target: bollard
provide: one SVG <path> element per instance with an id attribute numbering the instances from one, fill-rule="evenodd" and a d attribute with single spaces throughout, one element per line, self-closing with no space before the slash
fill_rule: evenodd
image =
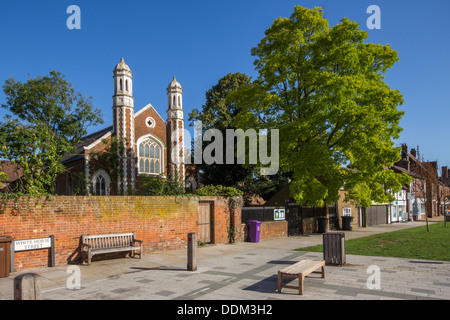
<path id="1" fill-rule="evenodd" d="M 36 274 L 28 273 L 29 274 L 24 274 L 17 276 L 14 280 L 14 300 L 42 300 L 41 281 L 40 276 Z"/>
<path id="2" fill-rule="evenodd" d="M 197 269 L 197 263 L 196 259 L 197 253 L 197 235 L 194 233 L 189 233 L 188 236 L 187 256 L 188 256 L 187 266 L 187 270 L 190 271 L 196 271 Z"/>

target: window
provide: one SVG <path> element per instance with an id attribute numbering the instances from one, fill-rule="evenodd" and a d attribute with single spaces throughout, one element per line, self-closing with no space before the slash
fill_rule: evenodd
<path id="1" fill-rule="evenodd" d="M 139 174 L 160 174 L 162 170 L 161 171 L 161 167 L 162 159 L 161 161 L 162 150 L 160 146 L 152 139 L 147 139 L 139 144 Z"/>
<path id="2" fill-rule="evenodd" d="M 350 207 L 347 207 L 343 208 L 343 216 L 351 216 L 351 209 Z"/>
<path id="3" fill-rule="evenodd" d="M 99 169 L 94 175 L 92 180 L 93 190 L 93 194 L 96 195 L 101 196 L 105 196 L 110 194 L 110 188 L 111 180 L 108 174 L 103 169 Z"/>
<path id="4" fill-rule="evenodd" d="M 96 178 L 95 183 L 95 194 L 98 195 L 106 195 L 106 183 L 105 178 L 101 175 L 100 175 Z"/>
<path id="5" fill-rule="evenodd" d="M 126 80 L 125 83 L 126 92 L 128 92 L 129 91 L 128 86 L 128 80 Z"/>
<path id="6" fill-rule="evenodd" d="M 119 84 L 119 91 L 123 91 L 123 84 L 122 79 L 120 79 Z"/>

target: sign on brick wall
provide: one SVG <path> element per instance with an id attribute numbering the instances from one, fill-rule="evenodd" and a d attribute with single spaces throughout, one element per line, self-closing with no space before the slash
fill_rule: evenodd
<path id="1" fill-rule="evenodd" d="M 50 267 L 55 267 L 55 239 L 54 235 L 49 236 L 51 237 L 32 239 L 16 240 L 12 242 L 11 251 L 11 262 L 10 271 L 13 272 L 15 271 L 14 267 L 15 263 L 14 264 L 15 258 L 15 252 L 25 251 L 46 249 L 50 249 Z"/>
<path id="2" fill-rule="evenodd" d="M 277 221 L 281 220 L 285 220 L 285 209 L 274 209 L 274 220 Z"/>
<path id="3" fill-rule="evenodd" d="M 40 249 L 51 248 L 52 244 L 51 237 L 46 237 L 48 238 L 31 239 L 23 240 L 18 240 L 14 241 L 14 250 L 15 252 L 31 250 L 36 250 Z"/>

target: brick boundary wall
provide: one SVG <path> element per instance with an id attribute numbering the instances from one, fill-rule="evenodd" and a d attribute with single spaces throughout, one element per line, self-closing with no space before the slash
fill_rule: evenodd
<path id="1" fill-rule="evenodd" d="M 48 237 L 53 234 L 55 238 L 55 264 L 57 266 L 81 262 L 80 239 L 82 234 L 99 234 L 135 232 L 136 238 L 144 241 L 144 254 L 159 251 L 184 248 L 186 244 L 187 234 L 198 231 L 198 200 L 214 202 L 214 207 L 212 220 L 215 221 L 214 238 L 214 243 L 228 243 L 227 222 L 234 221 L 240 221 L 240 208 L 233 211 L 234 219 L 230 219 L 230 211 L 228 207 L 228 199 L 216 197 L 155 197 L 133 196 L 110 196 L 106 197 L 90 196 L 55 196 L 50 199 L 43 197 L 34 198 L 24 197 L 10 200 L 0 205 L 0 235 L 12 236 L 15 240 L 19 240 Z M 50 249 L 16 252 L 14 266 L 16 271 L 32 268 L 48 266 L 50 261 Z"/>
<path id="2" fill-rule="evenodd" d="M 54 196 L 50 198 L 44 197 L 24 197 L 8 200 L 0 205 L 0 235 L 10 236 L 17 240 L 43 238 L 55 235 L 55 265 L 60 266 L 81 262 L 80 239 L 82 234 L 101 234 L 135 232 L 137 239 L 144 241 L 144 255 L 159 251 L 182 249 L 186 247 L 187 235 L 192 232 L 198 233 L 198 212 L 199 202 L 207 201 L 214 204 L 211 215 L 212 229 L 212 242 L 216 244 L 228 244 L 230 227 L 236 232 L 236 242 L 246 241 L 243 235 L 245 224 L 241 224 L 241 208 L 229 209 L 229 198 L 213 197 L 160 197 L 138 196 Z M 50 266 L 50 249 L 15 252 L 14 271 Z M 287 235 L 287 222 L 286 221 L 262 225 L 261 239 L 265 239 Z M 108 258 L 103 256 L 95 257 L 94 260 Z"/>

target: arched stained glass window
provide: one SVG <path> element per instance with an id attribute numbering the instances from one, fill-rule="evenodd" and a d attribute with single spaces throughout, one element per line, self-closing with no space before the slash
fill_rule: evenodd
<path id="1" fill-rule="evenodd" d="M 161 157 L 162 155 L 161 148 L 156 141 L 150 138 L 145 140 L 139 144 L 139 174 L 160 174 L 162 171 L 161 165 L 162 161 Z"/>

